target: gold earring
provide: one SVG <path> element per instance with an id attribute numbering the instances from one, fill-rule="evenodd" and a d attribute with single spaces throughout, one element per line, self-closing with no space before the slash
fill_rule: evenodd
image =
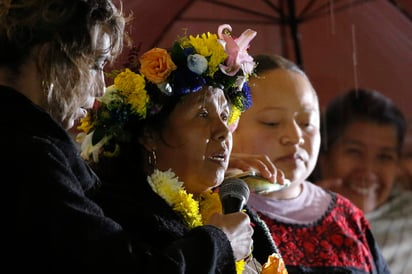
<path id="1" fill-rule="evenodd" d="M 148 155 L 148 162 L 149 166 L 154 167 L 152 168 L 156 168 L 157 161 L 156 154 L 155 150 L 153 148 L 151 151 L 151 154 Z"/>

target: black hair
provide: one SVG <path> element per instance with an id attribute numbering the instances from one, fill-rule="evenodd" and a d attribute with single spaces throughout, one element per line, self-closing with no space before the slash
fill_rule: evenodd
<path id="1" fill-rule="evenodd" d="M 334 144 L 349 125 L 354 122 L 361 121 L 373 122 L 382 125 L 393 125 L 397 134 L 397 151 L 400 156 L 406 132 L 406 121 L 404 116 L 400 109 L 388 98 L 376 90 L 360 89 L 352 89 L 334 98 L 328 105 L 322 114 L 321 125 L 322 143 L 321 148 L 321 152 L 327 152 L 330 147 Z"/>

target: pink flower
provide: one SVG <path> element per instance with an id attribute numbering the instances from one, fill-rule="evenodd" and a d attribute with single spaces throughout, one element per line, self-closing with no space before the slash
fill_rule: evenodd
<path id="1" fill-rule="evenodd" d="M 229 76 L 233 76 L 242 68 L 244 74 L 251 74 L 255 67 L 255 63 L 252 57 L 248 54 L 247 50 L 248 50 L 250 41 L 257 35 L 256 31 L 248 29 L 243 32 L 239 38 L 233 39 L 230 34 L 232 30 L 231 26 L 227 24 L 219 25 L 218 32 L 218 37 L 222 40 L 225 50 L 228 55 L 225 65 L 220 64 L 220 68 L 222 72 Z"/>

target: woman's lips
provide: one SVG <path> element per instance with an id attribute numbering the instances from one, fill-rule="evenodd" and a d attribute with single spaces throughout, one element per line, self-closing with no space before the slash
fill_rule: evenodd
<path id="1" fill-rule="evenodd" d="M 208 157 L 208 159 L 214 162 L 216 162 L 220 164 L 226 164 L 227 160 L 228 160 L 228 154 L 225 150 L 224 152 L 218 152 L 214 153 Z"/>
<path id="2" fill-rule="evenodd" d="M 365 185 L 355 184 L 349 183 L 348 186 L 352 191 L 360 195 L 368 195 L 374 193 L 378 188 L 378 184 L 374 183 L 373 184 Z"/>
<path id="3" fill-rule="evenodd" d="M 297 154 L 287 154 L 289 155 L 280 156 L 282 157 L 277 158 L 275 162 L 290 163 L 295 163 L 295 164 L 299 161 L 303 161 L 302 157 L 301 157 Z"/>

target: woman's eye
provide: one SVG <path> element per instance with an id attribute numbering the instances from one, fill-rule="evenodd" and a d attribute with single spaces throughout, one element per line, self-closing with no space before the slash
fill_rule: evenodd
<path id="1" fill-rule="evenodd" d="M 352 148 L 347 148 L 346 151 L 347 154 L 355 156 L 360 156 L 362 152 L 360 150 Z"/>
<path id="2" fill-rule="evenodd" d="M 277 122 L 262 122 L 262 124 L 266 126 L 273 127 L 277 126 L 280 124 Z"/>
<path id="3" fill-rule="evenodd" d="M 229 117 L 228 113 L 222 113 L 221 117 L 222 121 L 228 121 Z"/>
<path id="4" fill-rule="evenodd" d="M 315 127 L 314 124 L 313 124 L 309 122 L 310 123 L 304 123 L 300 126 L 304 129 L 309 130 Z"/>
<path id="5" fill-rule="evenodd" d="M 397 159 L 398 158 L 394 155 L 386 154 L 381 154 L 377 157 L 382 161 L 387 162 L 395 162 Z"/>

